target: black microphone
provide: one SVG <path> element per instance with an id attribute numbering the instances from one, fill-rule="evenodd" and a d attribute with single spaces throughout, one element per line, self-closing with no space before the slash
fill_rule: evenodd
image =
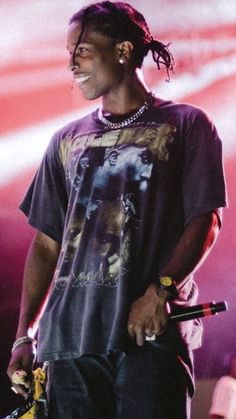
<path id="1" fill-rule="evenodd" d="M 188 307 L 175 307 L 171 312 L 169 317 L 172 323 L 173 322 L 185 321 L 193 319 L 207 316 L 214 315 L 220 312 L 228 310 L 227 302 L 223 301 L 217 303 L 213 302 L 205 303 Z"/>

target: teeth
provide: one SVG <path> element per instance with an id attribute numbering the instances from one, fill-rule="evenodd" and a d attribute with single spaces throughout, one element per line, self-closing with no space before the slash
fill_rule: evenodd
<path id="1" fill-rule="evenodd" d="M 85 75 L 79 75 L 81 76 L 76 76 L 76 78 L 75 78 L 77 83 L 80 84 L 84 83 L 85 82 L 89 79 L 90 79 L 91 76 Z"/>

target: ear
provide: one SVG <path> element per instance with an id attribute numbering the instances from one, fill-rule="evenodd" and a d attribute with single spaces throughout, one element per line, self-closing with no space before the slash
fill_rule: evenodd
<path id="1" fill-rule="evenodd" d="M 116 46 L 117 56 L 118 61 L 120 64 L 124 64 L 129 62 L 131 61 L 132 51 L 134 48 L 133 44 L 129 41 L 124 41 L 120 43 L 119 42 Z"/>

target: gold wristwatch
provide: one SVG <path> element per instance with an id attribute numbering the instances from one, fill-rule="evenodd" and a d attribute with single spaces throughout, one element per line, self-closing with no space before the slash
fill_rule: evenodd
<path id="1" fill-rule="evenodd" d="M 155 284 L 156 284 L 158 289 L 163 290 L 167 290 L 170 294 L 170 299 L 173 299 L 177 297 L 178 296 L 178 292 L 176 286 L 176 284 L 174 280 L 171 276 L 166 275 L 162 275 L 155 279 Z"/>

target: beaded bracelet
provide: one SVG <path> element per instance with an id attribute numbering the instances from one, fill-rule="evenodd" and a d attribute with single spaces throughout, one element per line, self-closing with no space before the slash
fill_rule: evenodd
<path id="1" fill-rule="evenodd" d="M 31 345 L 36 346 L 37 342 L 34 338 L 31 338 L 27 336 L 23 336 L 23 337 L 18 338 L 13 344 L 12 348 L 11 353 L 13 353 L 17 347 L 23 344 L 28 343 L 33 344 Z"/>

